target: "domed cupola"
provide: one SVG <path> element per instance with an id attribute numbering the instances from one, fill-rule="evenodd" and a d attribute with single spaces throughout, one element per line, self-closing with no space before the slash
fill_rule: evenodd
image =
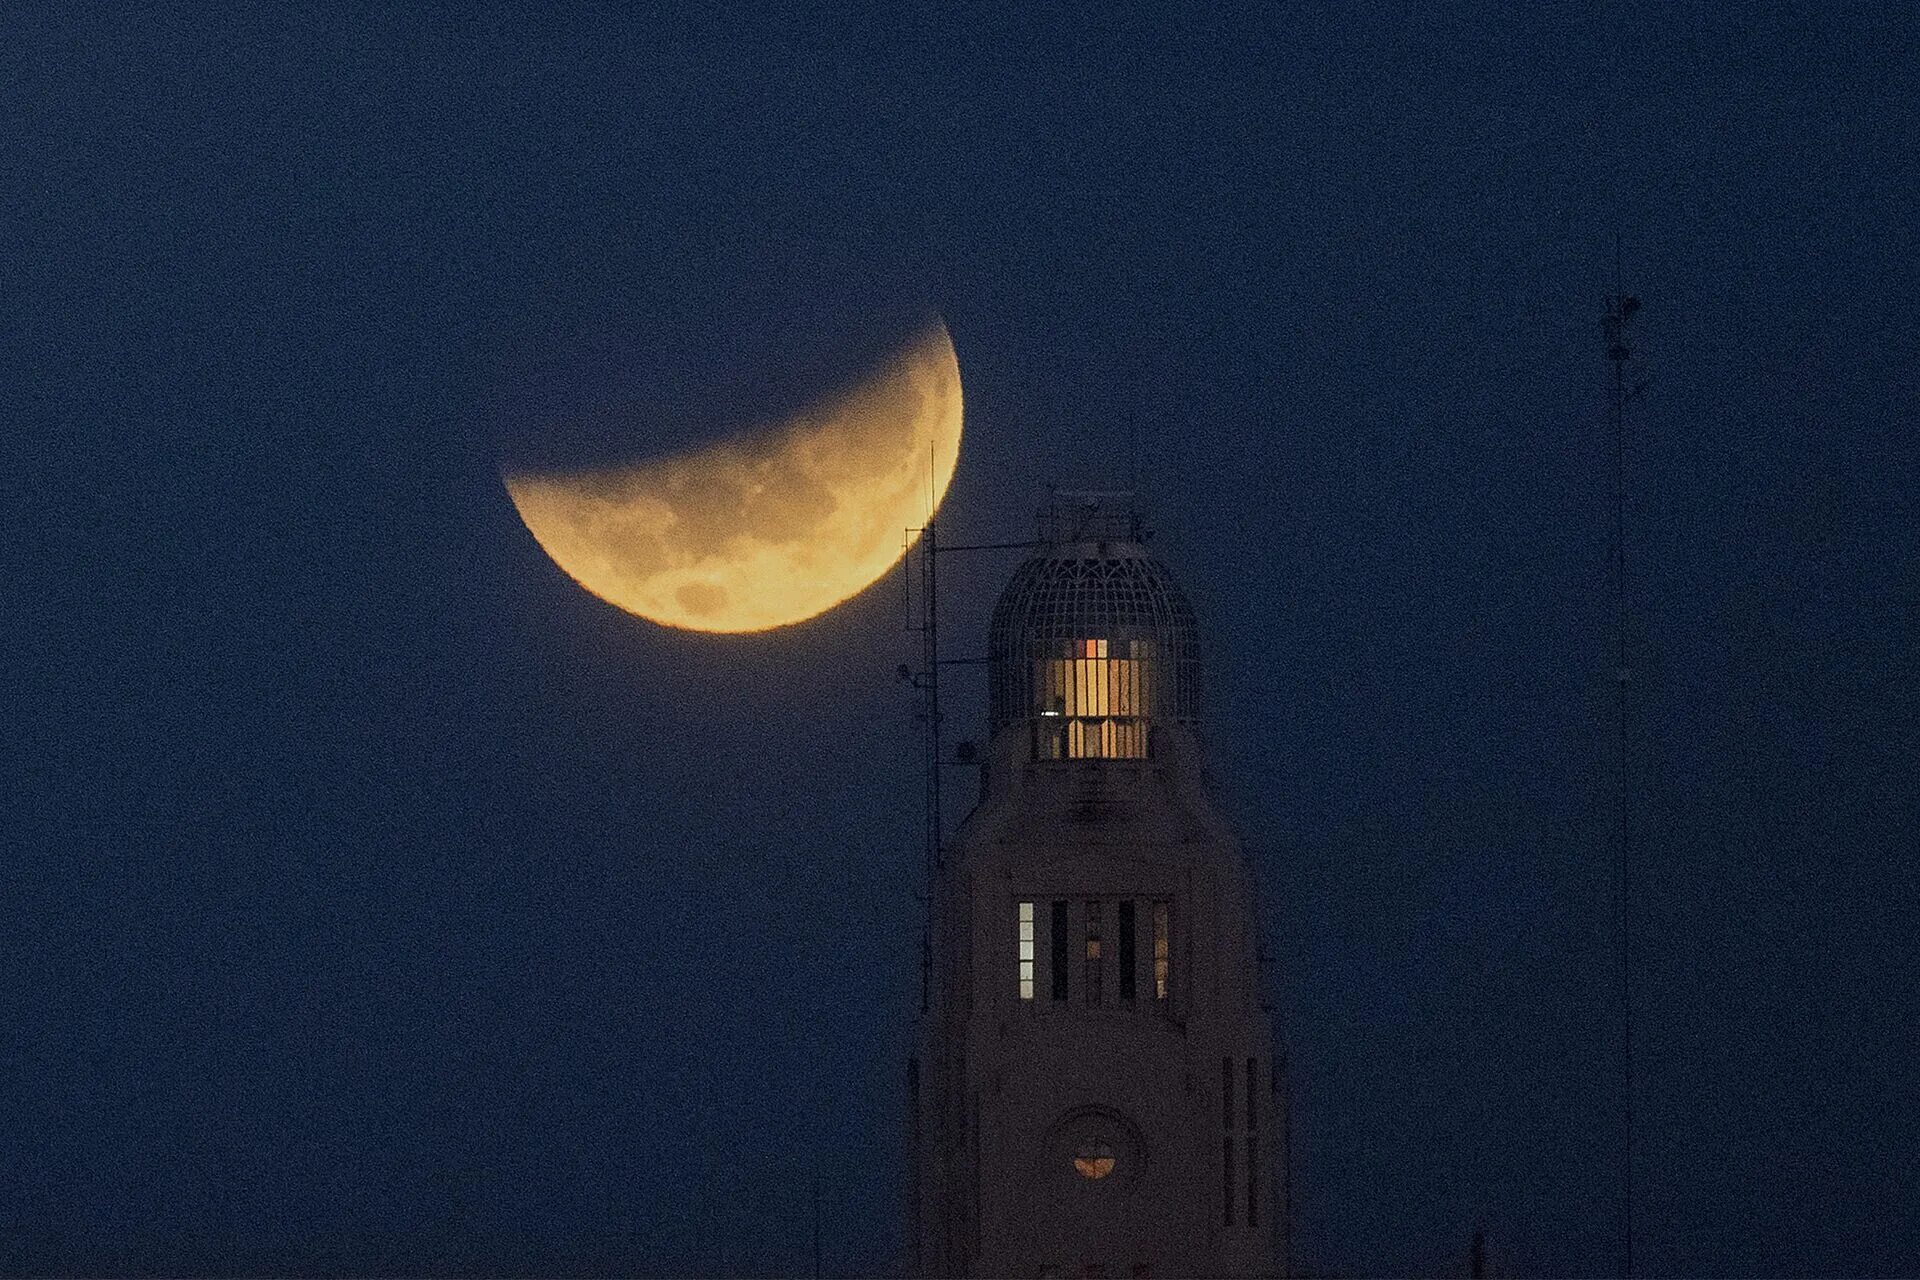
<path id="1" fill-rule="evenodd" d="M 994 735 L 1011 726 L 1028 724 L 1034 759 L 1140 759 L 1152 755 L 1154 725 L 1197 721 L 1200 703 L 1199 643 L 1193 609 L 1162 563 L 1148 555 L 1132 504 L 1099 496 L 1060 495 L 1040 519 L 1041 551 L 1020 566 L 998 600 L 991 619 L 988 645 L 991 727 Z"/>

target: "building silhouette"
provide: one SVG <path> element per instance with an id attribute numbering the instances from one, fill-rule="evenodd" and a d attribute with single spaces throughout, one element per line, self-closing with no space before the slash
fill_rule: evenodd
<path id="1" fill-rule="evenodd" d="M 1284 1266 L 1286 1108 L 1271 1019 L 1263 1004 L 1250 864 L 1210 794 L 1200 736 L 1202 649 L 1192 608 L 1163 565 L 1148 554 L 1130 500 L 1064 499 L 1042 514 L 1039 549 L 1015 571 L 992 613 L 988 647 L 990 722 L 978 803 L 942 849 L 933 876 L 927 997 L 910 1071 L 910 1232 L 915 1270 L 929 1276 L 1277 1276 Z"/>

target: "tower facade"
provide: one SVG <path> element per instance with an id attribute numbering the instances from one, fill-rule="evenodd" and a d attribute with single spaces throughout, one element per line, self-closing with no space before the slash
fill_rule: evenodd
<path id="1" fill-rule="evenodd" d="M 1276 1084 L 1274 1031 L 1261 997 L 1251 877 L 1243 850 L 1210 797 L 1199 744 L 1201 648 L 1192 608 L 1162 564 L 1146 553 L 1132 509 L 1087 502 L 1060 504 L 1042 515 L 1041 549 L 1020 566 L 997 603 L 988 634 L 991 735 L 982 758 L 981 799 L 943 850 L 933 890 L 929 992 L 910 1069 L 911 1238 L 918 1272 L 933 1276 L 1243 1276 L 1280 1274 L 1285 1193 L 1276 1176 L 1287 1135 L 1284 1093 Z"/>

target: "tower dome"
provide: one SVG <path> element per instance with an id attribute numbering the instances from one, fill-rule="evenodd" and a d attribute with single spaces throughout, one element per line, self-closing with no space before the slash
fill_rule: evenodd
<path id="1" fill-rule="evenodd" d="M 1199 644 L 1193 608 L 1164 565 L 1144 549 L 1139 519 L 1130 506 L 1099 497 L 1062 498 L 1040 514 L 1041 551 L 1023 563 L 1000 596 L 990 621 L 988 649 L 992 733 L 1023 723 L 1030 724 L 1035 759 L 1147 758 L 1152 752 L 1151 730 L 1155 724 L 1195 722 L 1200 704 Z"/>

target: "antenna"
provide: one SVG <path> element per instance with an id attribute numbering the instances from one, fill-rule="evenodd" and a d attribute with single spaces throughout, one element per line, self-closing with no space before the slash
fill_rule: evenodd
<path id="1" fill-rule="evenodd" d="M 941 866 L 943 832 L 940 766 L 941 736 L 938 682 L 940 662 L 938 642 L 937 533 L 935 514 L 935 474 L 937 467 L 934 449 L 930 445 L 926 517 L 920 532 L 922 586 L 919 630 L 922 638 L 922 669 L 917 673 L 903 664 L 898 675 L 920 691 L 923 729 L 925 823 L 923 912 L 921 946 L 921 1013 L 930 1010 L 932 957 L 931 938 L 934 895 Z M 911 569 L 906 574 L 909 595 L 908 613 L 911 620 Z"/>
<path id="2" fill-rule="evenodd" d="M 925 830 L 923 923 L 921 945 L 921 1013 L 930 1009 L 932 956 L 931 939 L 933 900 L 941 868 L 943 831 L 940 765 L 941 747 L 941 723 L 938 682 L 940 663 L 938 639 L 937 540 L 933 487 L 934 459 L 930 448 L 927 516 L 921 532 L 922 597 L 920 628 L 922 643 L 922 669 L 911 681 L 921 690 L 923 727 Z"/>
<path id="3" fill-rule="evenodd" d="M 921 669 L 902 663 L 896 676 L 919 692 L 921 705 L 917 717 L 922 724 L 925 816 L 921 954 L 921 1013 L 928 1013 L 931 1004 L 932 932 L 934 901 L 944 861 L 944 816 L 941 774 L 945 766 L 981 768 L 983 763 L 962 751 L 955 760 L 943 759 L 942 724 L 939 695 L 939 672 L 944 665 L 984 665 L 986 658 L 942 658 L 939 643 L 938 559 L 941 554 L 1036 548 L 1044 544 L 1038 540 L 995 542 L 966 545 L 940 545 L 930 490 L 927 518 L 922 528 L 903 530 L 903 579 L 906 588 L 908 632 L 918 631 L 921 639 Z M 917 627 L 914 622 L 912 591 L 911 545 L 916 532 L 919 536 L 920 594 Z"/>
<path id="4" fill-rule="evenodd" d="M 1624 1123 L 1623 1172 L 1623 1217 L 1624 1275 L 1630 1280 L 1633 1274 L 1634 1181 L 1634 1096 L 1630 889 L 1632 837 L 1630 767 L 1629 703 L 1630 664 L 1625 523 L 1626 463 L 1625 406 L 1645 385 L 1628 390 L 1625 365 L 1634 356 L 1627 326 L 1641 306 L 1639 297 L 1626 294 L 1621 286 L 1620 237 L 1615 233 L 1614 291 L 1607 296 L 1603 327 L 1607 357 L 1612 367 L 1608 412 L 1613 435 L 1612 534 L 1612 570 L 1615 603 L 1618 851 L 1619 905 L 1619 973 L 1622 1008 L 1622 1054 Z"/>

